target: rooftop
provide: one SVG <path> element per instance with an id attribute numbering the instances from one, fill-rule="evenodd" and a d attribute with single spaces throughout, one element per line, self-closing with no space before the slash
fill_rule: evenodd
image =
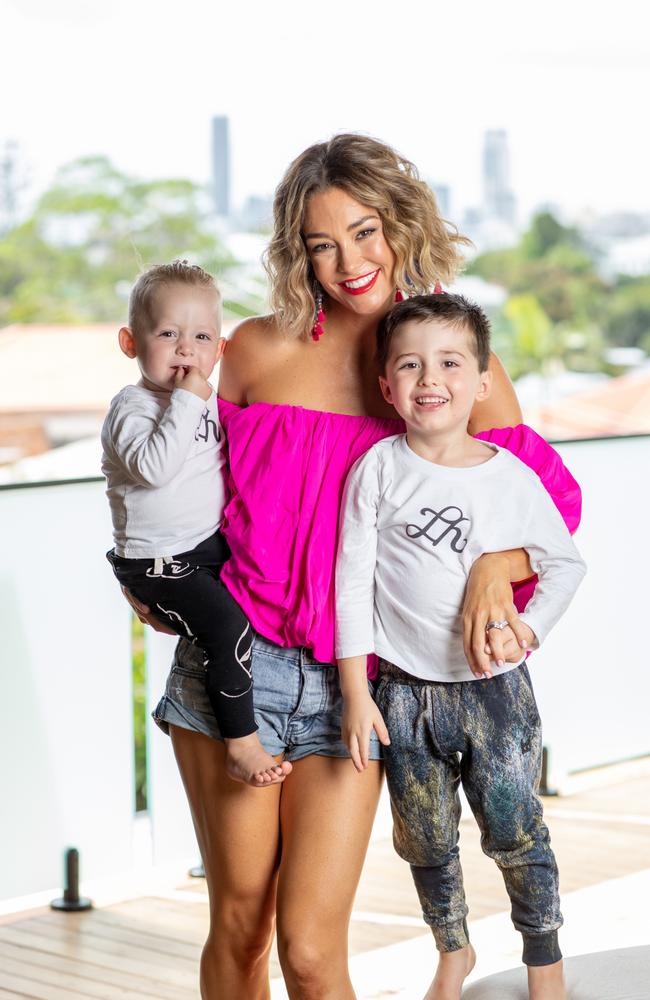
<path id="1" fill-rule="evenodd" d="M 137 380 L 137 367 L 118 349 L 117 334 L 120 323 L 71 325 L 16 324 L 0 329 L 0 414 L 93 412 L 104 414 L 111 399 L 121 387 Z M 224 323 L 224 331 L 231 329 L 235 323 Z"/>
<path id="2" fill-rule="evenodd" d="M 650 432 L 650 368 L 645 367 L 544 405 L 529 415 L 529 420 L 541 434 L 552 440 L 556 440 L 646 433 Z"/>

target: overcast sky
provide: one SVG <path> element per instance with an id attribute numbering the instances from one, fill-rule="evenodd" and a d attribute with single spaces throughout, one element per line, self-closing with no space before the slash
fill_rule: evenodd
<path id="1" fill-rule="evenodd" d="M 452 216 L 479 200 L 481 137 L 488 128 L 506 128 L 510 138 L 512 183 L 524 213 L 542 202 L 558 203 L 572 213 L 626 209 L 650 212 L 650 166 L 647 101 L 650 94 L 650 19 L 641 0 L 619 0 L 615 3 L 579 0 L 457 0 L 452 2 L 307 0 L 0 0 L 0 140 L 17 139 L 37 190 L 49 182 L 57 166 L 82 154 L 105 153 L 122 169 L 144 176 L 188 176 L 204 182 L 209 176 L 209 122 L 212 114 L 227 114 L 231 120 L 233 187 L 237 203 L 251 193 L 270 194 L 290 159 L 304 147 L 342 129 L 368 132 L 393 144 L 416 163 L 425 177 L 452 186 Z"/>

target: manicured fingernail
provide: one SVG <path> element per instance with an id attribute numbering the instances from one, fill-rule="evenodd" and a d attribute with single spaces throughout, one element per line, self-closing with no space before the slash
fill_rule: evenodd
<path id="1" fill-rule="evenodd" d="M 523 638 L 520 642 L 521 647 L 525 649 L 527 648 L 528 644 L 526 640 L 524 639 Z"/>
<path id="2" fill-rule="evenodd" d="M 505 664 L 504 660 L 499 660 L 498 659 L 497 664 L 499 667 L 503 667 Z"/>

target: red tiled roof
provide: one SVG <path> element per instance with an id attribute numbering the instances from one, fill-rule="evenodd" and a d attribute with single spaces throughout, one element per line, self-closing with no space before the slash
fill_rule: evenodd
<path id="1" fill-rule="evenodd" d="M 650 369 L 643 369 L 612 379 L 608 382 L 542 407 L 534 414 L 530 414 L 530 420 L 543 435 L 549 438 L 577 438 L 650 433 Z"/>
<path id="2" fill-rule="evenodd" d="M 123 355 L 116 340 L 120 323 L 73 325 L 17 324 L 0 329 L 0 414 L 36 412 L 52 414 L 56 413 L 105 412 L 111 399 L 124 385 L 136 382 L 139 376 L 136 363 Z"/>

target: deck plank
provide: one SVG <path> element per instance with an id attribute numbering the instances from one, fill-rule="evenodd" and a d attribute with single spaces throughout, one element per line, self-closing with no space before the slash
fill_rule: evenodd
<path id="1" fill-rule="evenodd" d="M 115 961 L 127 958 L 138 964 L 146 971 L 156 969 L 160 972 L 164 971 L 163 979 L 167 979 L 167 970 L 179 970 L 179 977 L 182 978 L 182 969 L 194 969 L 199 956 L 197 948 L 193 956 L 179 956 L 151 949 L 129 941 L 126 934 L 126 940 L 116 941 L 95 934 L 92 929 L 85 928 L 82 923 L 78 927 L 70 926 L 66 921 L 59 926 L 37 919 L 31 924 L 28 932 L 25 924 L 17 929 L 17 933 L 30 933 L 50 942 L 53 946 L 80 947 L 87 949 L 97 956 L 98 964 L 111 964 Z"/>
<path id="2" fill-rule="evenodd" d="M 113 946 L 124 944 L 143 951 L 160 954 L 162 964 L 174 963 L 175 959 L 186 959 L 194 965 L 200 959 L 201 944 L 175 940 L 171 935 L 161 935 L 147 931 L 134 922 L 108 913 L 106 920 L 101 911 L 91 911 L 85 914 L 68 914 L 65 918 L 65 931 L 67 935 L 76 935 L 109 951 L 113 951 Z M 32 924 L 33 928 L 46 935 L 59 936 L 62 931 L 60 914 L 53 914 L 35 920 Z"/>
<path id="3" fill-rule="evenodd" d="M 80 993 L 60 986 L 51 982 L 40 982 L 21 974 L 13 974 L 10 970 L 2 968 L 2 984 L 8 988 L 17 991 L 20 995 L 38 1000 L 83 1000 L 91 995 L 84 992 Z"/>
<path id="4" fill-rule="evenodd" d="M 23 923 L 20 930 L 9 927 L 3 930 L 2 939 L 31 948 L 106 969 L 114 969 L 119 962 L 119 969 L 139 977 L 149 984 L 149 988 L 158 992 L 160 986 L 164 989 L 171 986 L 178 990 L 189 990 L 196 985 L 196 967 L 189 962 L 186 969 L 170 966 L 161 971 L 155 955 L 147 962 L 131 955 L 124 949 L 120 952 L 109 953 L 90 946 L 73 934 L 67 939 L 56 937 L 49 937 L 30 930 Z M 175 1000 L 179 994 L 175 993 L 169 997 L 164 1000 Z M 1 975 L 0 985 L 4 985 Z"/>
<path id="5" fill-rule="evenodd" d="M 0 940 L 0 971 L 4 966 L 5 959 L 9 959 L 43 970 L 43 976 L 56 983 L 60 975 L 70 975 L 80 977 L 107 989 L 109 997 L 126 998 L 132 996 L 138 1000 L 183 1000 L 187 997 L 194 997 L 194 992 L 180 990 L 157 983 L 155 992 L 151 991 L 150 981 L 117 968 L 106 968 L 87 962 L 81 962 L 54 954 Z"/>
<path id="6" fill-rule="evenodd" d="M 0 923 L 0 1000 L 181 1000 L 198 1000 L 198 963 L 208 927 L 209 911 L 205 883 L 199 879 L 177 886 L 184 893 L 136 898 L 81 914 L 62 914 L 43 909 L 4 917 Z M 589 789 L 569 797 L 545 800 L 551 837 L 560 870 L 561 891 L 567 893 L 648 868 L 648 825 L 643 818 L 650 815 L 650 773 Z M 357 954 L 426 934 L 408 865 L 396 856 L 389 837 L 372 842 L 358 891 L 350 931 L 350 953 Z M 500 871 L 481 851 L 479 832 L 471 816 L 461 821 L 461 854 L 471 921 L 510 909 Z M 271 958 L 271 975 L 280 975 L 275 947 Z"/>
<path id="7" fill-rule="evenodd" d="M 0 961 L 3 976 L 15 977 L 15 983 L 22 982 L 27 990 L 33 985 L 40 990 L 55 988 L 62 991 L 73 1000 L 78 997 L 89 998 L 93 1000 L 158 1000 L 159 993 L 144 993 L 140 990 L 124 989 L 116 985 L 114 978 L 109 982 L 98 982 L 80 975 L 35 965 L 31 958 L 27 967 L 25 962 L 2 954 Z"/>

